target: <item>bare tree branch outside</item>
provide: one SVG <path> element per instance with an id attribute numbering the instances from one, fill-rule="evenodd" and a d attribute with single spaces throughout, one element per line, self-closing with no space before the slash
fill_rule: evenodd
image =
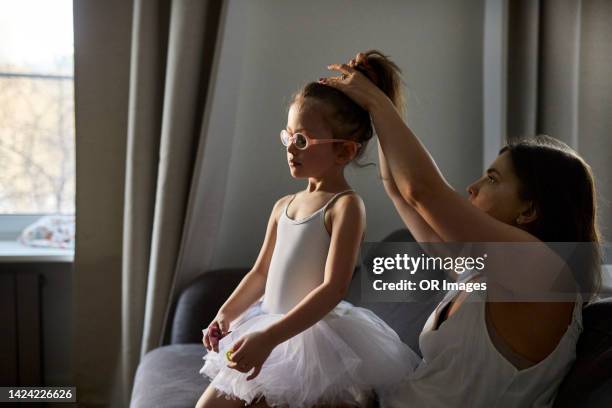
<path id="1" fill-rule="evenodd" d="M 2 169 L 0 173 L 0 213 L 8 214 L 29 213 L 55 213 L 70 214 L 74 213 L 75 176 L 74 161 L 74 89 L 72 76 L 29 72 L 20 67 L 0 65 L 0 161 Z M 72 72 L 72 60 L 67 58 L 58 62 L 65 67 L 58 67 L 52 71 L 59 72 L 66 71 L 66 64 Z"/>
<path id="2" fill-rule="evenodd" d="M 75 138 L 74 113 L 74 53 L 73 8 L 72 0 L 0 0 L 0 100 L 0 215 L 27 214 L 61 214 L 72 215 L 75 211 Z"/>

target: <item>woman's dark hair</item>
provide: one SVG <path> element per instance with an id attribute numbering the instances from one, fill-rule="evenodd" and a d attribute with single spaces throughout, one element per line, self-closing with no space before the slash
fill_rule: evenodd
<path id="1" fill-rule="evenodd" d="M 350 98 L 342 92 L 332 87 L 316 82 L 310 82 L 293 95 L 292 103 L 306 101 L 320 102 L 328 111 L 327 118 L 329 122 L 334 138 L 354 140 L 362 144 L 354 159 L 359 159 L 363 154 L 368 142 L 373 137 L 373 129 L 370 118 L 369 112 L 361 107 Z M 401 71 L 397 65 L 378 50 L 370 50 L 363 53 L 366 57 L 356 63 L 353 67 L 365 75 L 381 89 L 402 113 L 404 101 L 401 85 Z"/>
<path id="2" fill-rule="evenodd" d="M 597 204 L 594 178 L 590 166 L 572 149 L 565 143 L 546 135 L 539 135 L 532 137 L 519 139 L 511 142 L 500 150 L 499 155 L 508 151 L 515 172 L 520 182 L 519 193 L 520 199 L 532 201 L 536 211 L 536 219 L 524 227 L 543 242 L 559 242 L 588 243 L 579 246 L 581 254 L 580 258 L 583 262 L 572 267 L 583 292 L 595 295 L 601 286 L 601 275 L 600 271 L 601 255 L 599 244 L 601 240 L 597 222 Z"/>

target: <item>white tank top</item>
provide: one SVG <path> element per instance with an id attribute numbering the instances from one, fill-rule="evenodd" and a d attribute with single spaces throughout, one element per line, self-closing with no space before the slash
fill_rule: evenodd
<path id="1" fill-rule="evenodd" d="M 498 408 L 523 407 L 552 407 L 558 387 L 574 362 L 576 344 L 582 329 L 582 299 L 578 294 L 571 322 L 554 351 L 542 361 L 528 368 L 519 370 L 503 356 L 492 342 L 488 332 L 485 316 L 485 291 L 475 291 L 470 293 L 455 313 L 447 319 L 436 329 L 441 310 L 458 295 L 459 291 L 449 291 L 425 324 L 419 338 L 423 359 L 413 374 L 409 375 L 398 389 L 380 399 L 382 408 L 416 407 L 494 407 Z M 462 274 L 460 281 L 466 281 L 474 277 L 481 282 L 486 282 L 485 276 L 472 272 Z"/>
<path id="2" fill-rule="evenodd" d="M 325 226 L 324 219 L 325 210 L 337 197 L 353 190 L 347 190 L 336 194 L 321 208 L 307 217 L 297 220 L 290 219 L 287 214 L 287 209 L 292 200 L 285 206 L 278 220 L 275 246 L 268 271 L 265 292 L 263 296 L 262 308 L 265 312 L 284 314 L 288 312 L 313 290 L 323 282 L 326 261 L 330 243 L 330 236 Z"/>

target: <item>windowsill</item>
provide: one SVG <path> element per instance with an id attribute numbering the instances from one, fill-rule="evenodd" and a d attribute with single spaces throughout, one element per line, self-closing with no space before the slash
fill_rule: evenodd
<path id="1" fill-rule="evenodd" d="M 15 240 L 0 240 L 0 263 L 17 262 L 55 262 L 72 263 L 74 259 L 74 250 L 70 249 L 48 248 L 26 246 Z"/>

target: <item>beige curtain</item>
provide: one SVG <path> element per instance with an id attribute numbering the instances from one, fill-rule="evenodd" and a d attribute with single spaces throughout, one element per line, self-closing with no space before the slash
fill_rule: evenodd
<path id="1" fill-rule="evenodd" d="M 203 211 L 213 220 L 199 227 L 209 240 L 199 244 L 213 246 L 224 195 L 224 178 L 216 178 L 215 189 L 208 189 L 208 200 L 198 199 L 207 187 L 202 172 L 213 169 L 226 174 L 232 135 L 209 135 L 207 110 L 210 104 L 211 82 L 218 59 L 218 34 L 223 16 L 223 3 L 219 1 L 191 0 L 79 0 L 74 2 L 77 193 L 76 206 L 77 239 L 73 285 L 74 316 L 73 351 L 74 383 L 78 390 L 79 407 L 128 406 L 134 374 L 141 357 L 147 352 L 163 344 L 168 315 L 182 282 L 197 269 L 206 267 L 208 259 L 194 256 L 189 250 L 199 238 L 189 223 Z M 205 154 L 206 146 L 224 137 L 228 147 L 217 151 L 214 160 Z M 183 271 L 185 263 L 194 266 L 187 272 Z"/>
<path id="2" fill-rule="evenodd" d="M 544 133 L 564 141 L 578 151 L 592 167 L 596 178 L 601 229 L 607 241 L 612 240 L 612 83 L 612 2 L 605 0 L 508 0 L 508 51 L 507 62 L 508 72 L 507 95 L 507 134 L 509 139 L 536 133 Z"/>

